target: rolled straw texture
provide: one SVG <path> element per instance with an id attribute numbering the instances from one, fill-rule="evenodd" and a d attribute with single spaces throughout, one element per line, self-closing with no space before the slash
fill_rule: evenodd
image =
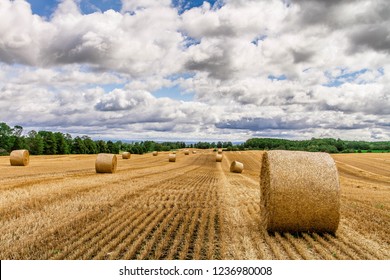
<path id="1" fill-rule="evenodd" d="M 269 231 L 294 232 L 326 232 L 335 233 L 338 227 L 340 216 L 340 189 L 339 185 L 338 172 L 334 161 L 328 153 L 315 153 L 295 151 L 270 151 L 263 154 L 260 181 L 261 196 L 260 201 L 261 218 L 263 227 Z"/>
<path id="2" fill-rule="evenodd" d="M 176 160 L 176 154 L 169 154 L 169 162 L 175 162 Z"/>
<path id="3" fill-rule="evenodd" d="M 97 173 L 115 173 L 117 168 L 117 158 L 115 154 L 100 153 L 97 156 L 95 164 L 95 168 Z"/>
<path id="4" fill-rule="evenodd" d="M 158 154 L 157 150 L 156 152 L 155 150 L 153 153 L 153 156 L 157 156 Z"/>
<path id="5" fill-rule="evenodd" d="M 29 151 L 24 149 L 20 150 L 13 150 L 10 155 L 10 162 L 11 166 L 27 166 L 29 163 Z"/>
<path id="6" fill-rule="evenodd" d="M 222 162 L 222 158 L 223 158 L 222 154 L 217 154 L 216 157 L 216 162 Z"/>
<path id="7" fill-rule="evenodd" d="M 193 149 L 192 153 L 195 154 L 198 152 L 194 150 Z"/>
<path id="8" fill-rule="evenodd" d="M 242 173 L 244 167 L 243 163 L 237 161 L 233 161 L 231 164 L 230 168 L 230 172 L 241 173 Z"/>
<path id="9" fill-rule="evenodd" d="M 222 154 L 222 149 L 218 149 L 217 152 L 218 154 Z"/>
<path id="10" fill-rule="evenodd" d="M 122 155 L 122 159 L 130 159 L 131 155 L 131 153 L 129 152 L 123 152 Z"/>
<path id="11" fill-rule="evenodd" d="M 189 155 L 190 154 L 189 150 L 185 150 L 184 153 L 185 155 Z"/>

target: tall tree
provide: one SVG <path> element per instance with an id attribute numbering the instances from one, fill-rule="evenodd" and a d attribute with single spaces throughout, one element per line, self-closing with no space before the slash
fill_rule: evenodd
<path id="1" fill-rule="evenodd" d="M 119 153 L 119 149 L 118 145 L 114 144 L 110 139 L 108 142 L 107 140 L 107 148 L 109 152 L 115 154 Z"/>
<path id="2" fill-rule="evenodd" d="M 101 140 L 98 140 L 95 142 L 97 147 L 98 153 L 107 153 L 108 151 L 107 145 L 105 141 Z"/>
<path id="3" fill-rule="evenodd" d="M 59 132 L 55 132 L 54 134 L 57 150 L 57 154 L 69 154 L 70 152 L 70 147 L 63 133 Z"/>
<path id="4" fill-rule="evenodd" d="M 10 152 L 12 148 L 13 144 L 14 138 L 12 138 L 13 135 L 12 130 L 6 123 L 2 122 L 1 124 L 0 122 L 0 149 L 2 149 L 8 152 Z"/>
<path id="5" fill-rule="evenodd" d="M 44 154 L 48 155 L 52 155 L 57 154 L 57 146 L 55 137 L 52 131 L 39 131 L 38 134 L 41 135 L 44 141 Z"/>
<path id="6" fill-rule="evenodd" d="M 34 155 L 41 155 L 43 154 L 44 146 L 44 142 L 42 137 L 35 131 L 33 130 L 28 133 L 28 137 L 26 139 L 27 145 L 30 153 Z"/>
<path id="7" fill-rule="evenodd" d="M 88 151 L 87 150 L 85 146 L 84 141 L 78 136 L 75 138 L 74 139 L 72 149 L 72 153 L 75 154 L 84 154 Z"/>
<path id="8" fill-rule="evenodd" d="M 82 137 L 84 144 L 84 145 L 86 149 L 86 153 L 89 154 L 96 154 L 98 153 L 98 149 L 95 142 L 89 137 L 88 136 L 84 136 Z"/>

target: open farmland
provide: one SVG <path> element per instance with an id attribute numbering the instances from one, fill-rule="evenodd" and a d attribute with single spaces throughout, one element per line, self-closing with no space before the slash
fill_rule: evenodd
<path id="1" fill-rule="evenodd" d="M 390 259 L 390 154 L 355 154 L 333 155 L 339 171 L 341 187 L 341 221 L 336 235 L 309 233 L 298 234 L 282 233 L 269 234 L 260 230 L 260 196 L 259 179 L 262 151 L 224 152 L 222 163 L 215 162 L 215 152 L 198 150 L 197 154 L 184 155 L 182 151 L 178 152 L 176 162 L 168 162 L 168 153 L 137 155 L 131 155 L 131 159 L 125 160 L 118 156 L 118 171 L 114 174 L 95 174 L 95 155 L 31 156 L 29 167 L 10 167 L 9 157 L 0 157 L 0 259 L 6 259 Z M 229 172 L 229 163 L 234 160 L 244 163 L 244 170 L 241 174 Z"/>

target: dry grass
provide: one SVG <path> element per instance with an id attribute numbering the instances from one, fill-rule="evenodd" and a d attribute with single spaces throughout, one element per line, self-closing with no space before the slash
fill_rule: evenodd
<path id="1" fill-rule="evenodd" d="M 217 163 L 213 151 L 207 151 L 192 158 L 178 154 L 179 159 L 176 164 L 170 164 L 167 160 L 168 153 L 160 152 L 165 156 L 133 155 L 131 162 L 118 157 L 117 173 L 108 175 L 96 174 L 94 167 L 96 155 L 42 156 L 32 156 L 28 167 L 16 168 L 9 165 L 9 157 L 0 157 L 0 259 L 7 259 L 329 259 L 390 259 L 390 177 L 383 171 L 375 172 L 375 163 L 383 170 L 390 165 L 390 154 L 374 155 L 379 159 L 369 158 L 364 155 L 339 155 L 335 156 L 340 175 L 341 195 L 341 219 L 337 234 L 291 233 L 269 233 L 260 229 L 260 195 L 259 180 L 262 152 L 224 152 L 224 162 Z M 241 174 L 230 173 L 229 162 L 236 159 L 245 165 L 245 171 Z"/>

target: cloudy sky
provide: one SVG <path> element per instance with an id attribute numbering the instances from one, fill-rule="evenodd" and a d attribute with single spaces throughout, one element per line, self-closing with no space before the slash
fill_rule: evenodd
<path id="1" fill-rule="evenodd" d="M 309 139 L 313 137 L 328 137 L 377 141 L 390 139 L 390 1 L 386 0 L 252 0 L 221 0 L 205 2 L 197 0 L 50 0 L 0 0 L 0 122 L 23 126 L 26 132 L 33 129 L 59 131 L 76 135 L 88 135 L 95 139 L 213 141 L 218 140 L 243 141 L 252 137 L 274 137 L 292 139 Z"/>

